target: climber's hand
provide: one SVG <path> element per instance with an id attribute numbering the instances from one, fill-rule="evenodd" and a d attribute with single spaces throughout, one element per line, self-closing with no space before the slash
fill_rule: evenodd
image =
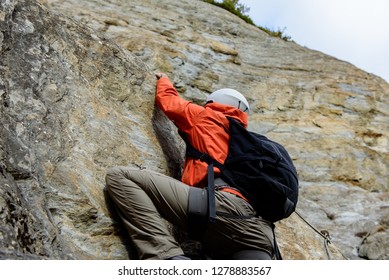
<path id="1" fill-rule="evenodd" d="M 163 77 L 168 77 L 166 74 L 162 73 L 156 73 L 155 75 L 157 79 L 158 80 Z"/>

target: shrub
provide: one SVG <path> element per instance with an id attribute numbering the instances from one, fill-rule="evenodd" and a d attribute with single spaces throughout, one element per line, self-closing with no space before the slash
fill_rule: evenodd
<path id="1" fill-rule="evenodd" d="M 239 3 L 239 0 L 223 0 L 222 2 L 218 2 L 214 0 L 203 0 L 203 1 L 220 7 L 234 14 L 242 19 L 246 22 L 257 27 L 271 36 L 280 38 L 286 41 L 290 41 L 291 37 L 285 34 L 284 33 L 285 27 L 283 30 L 279 29 L 276 31 L 270 29 L 265 27 L 257 26 L 253 21 L 247 14 L 249 11 L 251 9 L 243 4 Z"/>

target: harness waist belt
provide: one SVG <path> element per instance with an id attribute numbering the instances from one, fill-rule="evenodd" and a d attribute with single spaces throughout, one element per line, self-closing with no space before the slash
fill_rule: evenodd
<path id="1" fill-rule="evenodd" d="M 249 201 L 242 195 L 240 191 L 235 188 L 232 187 L 227 184 L 224 180 L 219 177 L 215 179 L 215 190 L 226 192 L 233 194 L 241 198 L 247 202 Z"/>

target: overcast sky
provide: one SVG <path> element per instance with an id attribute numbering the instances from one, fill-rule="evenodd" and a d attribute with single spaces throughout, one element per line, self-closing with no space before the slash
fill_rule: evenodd
<path id="1" fill-rule="evenodd" d="M 239 2 L 250 8 L 248 15 L 256 24 L 273 30 L 284 29 L 284 33 L 290 36 L 292 40 L 300 45 L 317 50 L 342 60 L 347 61 L 364 70 L 379 76 L 389 82 L 389 0 L 240 0 Z"/>

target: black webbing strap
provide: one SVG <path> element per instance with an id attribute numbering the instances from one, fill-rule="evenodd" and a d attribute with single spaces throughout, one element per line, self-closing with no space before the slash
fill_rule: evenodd
<path id="1" fill-rule="evenodd" d="M 208 197 L 209 217 L 209 221 L 214 223 L 215 221 L 216 223 L 216 211 L 215 194 L 214 175 L 213 163 L 209 163 L 208 166 Z"/>

